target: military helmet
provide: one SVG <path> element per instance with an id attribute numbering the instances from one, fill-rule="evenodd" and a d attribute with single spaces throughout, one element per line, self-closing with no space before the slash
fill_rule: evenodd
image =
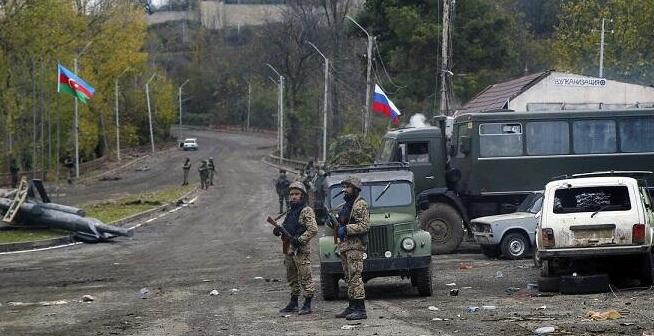
<path id="1" fill-rule="evenodd" d="M 360 190 L 361 190 L 362 183 L 361 185 L 361 179 L 355 176 L 351 175 L 350 175 L 341 182 L 341 184 L 346 185 L 348 184 Z"/>
<path id="2" fill-rule="evenodd" d="M 301 191 L 302 193 L 306 195 L 307 193 L 306 189 L 303 183 L 298 181 L 291 183 L 289 187 L 289 193 L 291 189 L 297 189 Z"/>
<path id="3" fill-rule="evenodd" d="M 210 157 L 209 160 L 213 160 L 213 157 Z"/>

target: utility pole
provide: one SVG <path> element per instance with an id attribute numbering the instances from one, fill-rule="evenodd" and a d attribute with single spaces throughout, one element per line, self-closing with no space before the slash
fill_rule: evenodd
<path id="1" fill-rule="evenodd" d="M 191 80 L 189 79 L 188 79 L 179 86 L 178 90 L 179 110 L 179 125 L 177 137 L 181 138 L 182 120 L 182 88 Z"/>
<path id="2" fill-rule="evenodd" d="M 276 73 L 279 77 L 279 82 L 278 86 L 279 90 L 279 116 L 278 121 L 279 119 L 279 126 L 278 130 L 279 134 L 279 149 L 280 165 L 283 160 L 284 156 L 284 80 L 284 76 L 280 73 L 270 64 L 266 63 L 267 66 Z"/>
<path id="3" fill-rule="evenodd" d="M 77 95 L 74 99 L 74 123 L 75 145 L 75 170 L 76 178 L 80 178 L 79 177 L 79 126 L 78 100 Z M 85 46 L 76 56 L 74 60 L 74 72 L 77 77 L 78 75 L 78 67 L 79 59 L 83 53 L 87 50 L 87 48 L 91 45 L 92 41 L 89 41 Z"/>
<path id="4" fill-rule="evenodd" d="M 367 136 L 370 127 L 371 115 L 371 106 L 370 102 L 371 98 L 371 92 L 372 84 L 371 80 L 372 60 L 372 50 L 374 38 L 358 23 L 350 16 L 346 15 L 346 18 L 351 21 L 366 34 L 367 38 L 367 65 L 366 88 L 366 104 L 363 117 L 363 122 L 364 126 L 363 128 L 364 136 Z"/>
<path id="5" fill-rule="evenodd" d="M 449 30 L 449 20 L 450 0 L 444 0 L 443 9 L 442 36 L 441 50 L 442 56 L 442 62 L 440 71 L 441 83 L 441 93 L 440 106 L 439 110 L 441 115 L 449 115 L 449 108 L 447 98 L 447 80 L 448 64 Z"/>
<path id="6" fill-rule="evenodd" d="M 604 18 L 602 19 L 601 30 L 600 53 L 599 68 L 599 78 L 603 78 L 603 72 L 604 54 L 605 34 L 605 20 Z"/>
<path id="7" fill-rule="evenodd" d="M 249 131 L 250 127 L 251 106 L 251 91 L 252 93 L 251 87 L 251 83 L 250 81 L 246 81 L 248 85 L 248 98 L 247 109 L 246 126 L 246 130 Z"/>
<path id="8" fill-rule="evenodd" d="M 324 58 L 324 90 L 323 113 L 323 128 L 322 155 L 322 159 L 323 165 L 326 161 L 327 143 L 327 132 L 328 98 L 329 76 L 329 60 L 311 41 L 305 41 L 310 45 Z"/>
<path id="9" fill-rule="evenodd" d="M 146 83 L 145 87 L 146 91 L 147 106 L 148 110 L 149 126 L 151 144 L 151 148 L 153 155 L 155 152 L 154 139 L 153 134 L 152 117 L 149 90 L 149 83 L 153 80 L 156 75 L 156 73 L 154 73 Z"/>
<path id="10" fill-rule="evenodd" d="M 119 110 L 119 90 L 118 86 L 119 78 L 126 72 L 130 69 L 129 65 L 115 80 L 115 113 L 116 135 L 116 151 L 117 159 L 120 163 L 121 160 L 120 147 L 120 133 Z"/>

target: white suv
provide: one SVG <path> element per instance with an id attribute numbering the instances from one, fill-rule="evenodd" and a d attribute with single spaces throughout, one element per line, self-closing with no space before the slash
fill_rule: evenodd
<path id="1" fill-rule="evenodd" d="M 631 265 L 637 276 L 648 285 L 652 283 L 652 241 L 654 220 L 650 198 L 646 188 L 634 177 L 641 176 L 651 172 L 606 172 L 575 175 L 571 178 L 554 181 L 546 184 L 541 216 L 537 228 L 536 237 L 537 253 L 536 258 L 541 265 L 541 274 L 546 277 L 552 276 L 563 269 L 576 267 L 581 268 L 592 259 L 602 259 L 599 268 Z"/>
<path id="2" fill-rule="evenodd" d="M 198 150 L 198 146 L 197 139 L 195 138 L 188 138 L 183 141 L 182 146 L 183 150 Z"/>

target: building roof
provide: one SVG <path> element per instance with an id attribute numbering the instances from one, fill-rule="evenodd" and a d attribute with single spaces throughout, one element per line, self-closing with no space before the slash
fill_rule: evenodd
<path id="1" fill-rule="evenodd" d="M 463 106 L 455 112 L 458 115 L 463 113 L 491 111 L 506 109 L 510 100 L 523 92 L 550 74 L 552 70 L 542 72 L 528 75 L 508 81 L 491 85 L 479 93 Z"/>

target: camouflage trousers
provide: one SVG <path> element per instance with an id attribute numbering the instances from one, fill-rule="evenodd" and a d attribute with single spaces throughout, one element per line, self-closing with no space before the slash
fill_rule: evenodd
<path id="1" fill-rule="evenodd" d="M 209 170 L 208 175 L 208 184 L 212 186 L 215 184 L 213 182 L 214 178 L 214 170 Z"/>
<path id="2" fill-rule="evenodd" d="M 341 259 L 347 287 L 347 294 L 349 299 L 365 299 L 365 293 L 364 284 L 362 279 L 363 263 L 363 251 L 355 250 L 349 250 L 341 253 Z"/>
<path id="3" fill-rule="evenodd" d="M 189 170 L 188 169 L 184 169 L 183 172 L 183 185 L 187 185 L 188 183 Z"/>
<path id="4" fill-rule="evenodd" d="M 284 262 L 287 272 L 287 281 L 290 288 L 292 296 L 299 296 L 302 289 L 305 297 L 312 297 L 315 291 L 314 284 L 311 274 L 311 265 L 309 253 L 299 253 L 296 255 L 286 255 Z"/>

